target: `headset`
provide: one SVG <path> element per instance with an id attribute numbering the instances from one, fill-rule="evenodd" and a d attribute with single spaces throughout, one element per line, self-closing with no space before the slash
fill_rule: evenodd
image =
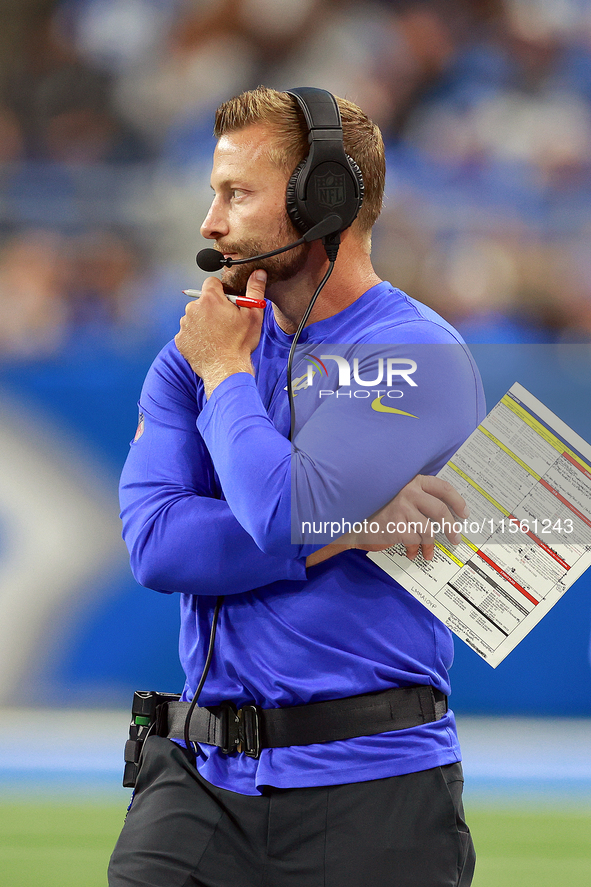
<path id="1" fill-rule="evenodd" d="M 305 234 L 331 216 L 337 216 L 340 222 L 331 234 L 338 234 L 350 226 L 357 216 L 363 202 L 364 190 L 363 178 L 359 165 L 344 151 L 342 121 L 336 98 L 326 90 L 310 87 L 300 87 L 286 91 L 296 100 L 304 115 L 308 130 L 309 151 L 307 157 L 295 169 L 288 183 L 286 193 L 286 209 L 295 228 Z"/>

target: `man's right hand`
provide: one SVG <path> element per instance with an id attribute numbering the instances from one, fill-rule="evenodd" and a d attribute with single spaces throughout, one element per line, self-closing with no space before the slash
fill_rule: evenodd
<path id="1" fill-rule="evenodd" d="M 347 533 L 306 558 L 306 567 L 315 565 L 345 550 L 354 549 L 369 551 L 380 551 L 400 543 L 405 544 L 407 557 L 414 560 L 420 549 L 426 561 L 434 557 L 433 521 L 445 527 L 445 533 L 451 543 L 455 545 L 461 540 L 459 534 L 453 530 L 453 523 L 470 515 L 465 501 L 450 483 L 434 476 L 417 475 L 390 501 L 364 522 L 368 526 L 379 527 L 375 533 Z"/>

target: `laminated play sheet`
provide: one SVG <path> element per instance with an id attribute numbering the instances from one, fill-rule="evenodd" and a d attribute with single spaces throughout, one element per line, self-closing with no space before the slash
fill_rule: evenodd
<path id="1" fill-rule="evenodd" d="M 406 557 L 403 545 L 367 555 L 421 602 L 494 668 L 529 632 L 591 564 L 591 447 L 520 384 L 516 382 L 438 474 L 453 485 L 468 503 L 470 517 L 456 521 L 455 531 L 461 533 L 461 541 L 453 547 L 445 535 L 445 527 L 435 528 L 435 555 L 431 562 L 419 555 L 413 562 Z"/>

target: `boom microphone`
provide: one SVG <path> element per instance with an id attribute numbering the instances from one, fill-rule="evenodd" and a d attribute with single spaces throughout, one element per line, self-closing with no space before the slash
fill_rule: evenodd
<path id="1" fill-rule="evenodd" d="M 223 266 L 228 264 L 228 260 L 217 250 L 212 248 L 204 248 L 196 255 L 196 261 L 200 269 L 209 273 L 218 271 Z"/>
<path id="2" fill-rule="evenodd" d="M 304 243 L 323 238 L 340 231 L 342 224 L 342 218 L 334 212 L 311 228 L 298 240 L 288 245 L 272 251 L 251 257 L 240 259 L 225 258 L 218 250 L 211 248 L 202 249 L 196 256 L 196 262 L 201 269 L 210 273 L 220 270 L 224 266 L 229 267 L 233 265 L 242 264 L 271 257 L 294 248 Z"/>

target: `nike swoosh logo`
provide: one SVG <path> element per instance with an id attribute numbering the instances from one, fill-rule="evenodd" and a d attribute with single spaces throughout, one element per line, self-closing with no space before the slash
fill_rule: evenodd
<path id="1" fill-rule="evenodd" d="M 396 408 L 386 406 L 382 404 L 381 400 L 384 395 L 381 396 L 376 398 L 371 404 L 371 408 L 376 411 L 380 412 L 393 413 L 408 416 L 414 418 L 419 418 L 414 415 Z"/>

